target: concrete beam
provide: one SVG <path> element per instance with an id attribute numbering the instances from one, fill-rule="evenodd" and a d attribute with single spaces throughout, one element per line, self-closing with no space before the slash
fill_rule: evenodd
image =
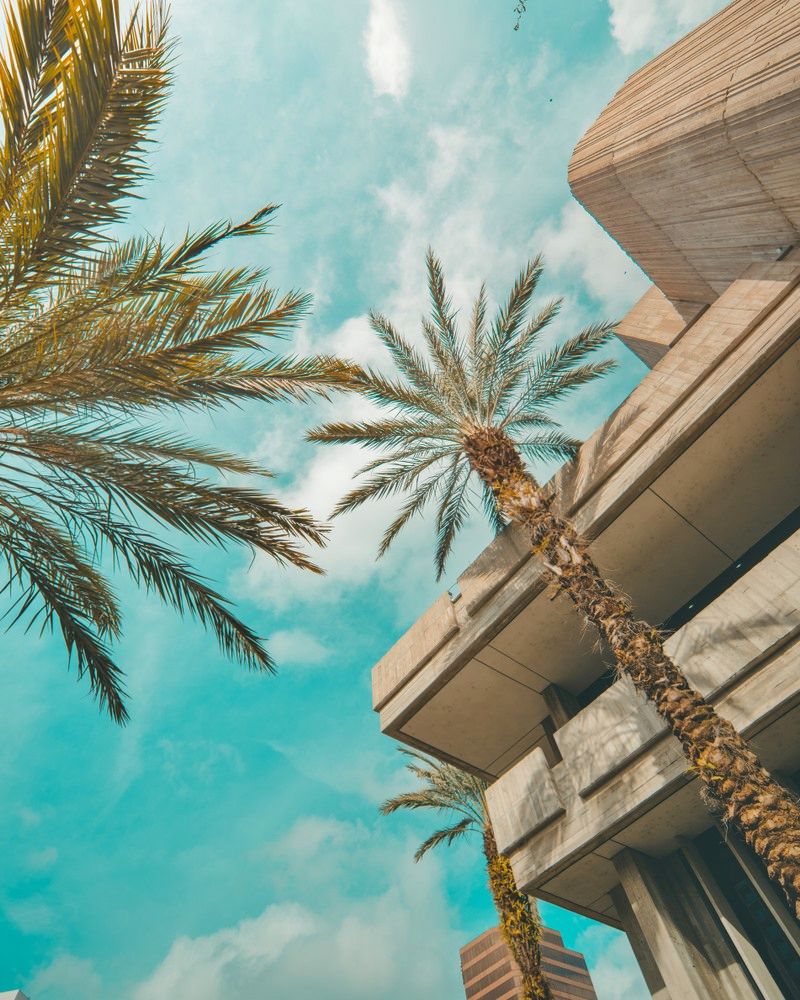
<path id="1" fill-rule="evenodd" d="M 612 859 L 630 908 L 621 917 L 631 930 L 631 936 L 640 951 L 642 938 L 650 952 L 642 972 L 653 982 L 653 963 L 664 987 L 655 995 L 663 995 L 663 988 L 672 1000 L 763 1000 L 721 927 L 702 890 L 679 853 L 657 862 L 635 851 L 625 850 Z"/>

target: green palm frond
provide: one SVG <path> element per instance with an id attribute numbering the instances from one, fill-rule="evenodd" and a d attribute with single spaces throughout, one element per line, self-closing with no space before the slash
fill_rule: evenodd
<path id="1" fill-rule="evenodd" d="M 436 831 L 423 842 L 416 851 L 414 855 L 415 862 L 419 862 L 431 849 L 443 844 L 448 846 L 461 837 L 472 831 L 473 824 L 471 820 L 465 818 L 452 826 Z"/>
<path id="2" fill-rule="evenodd" d="M 125 21 L 118 0 L 20 0 L 4 4 L 4 57 L 0 64 L 0 550 L 6 562 L 10 620 L 59 628 L 81 675 L 87 674 L 95 694 L 117 722 L 127 717 L 122 676 L 108 645 L 121 634 L 121 609 L 102 569 L 104 557 L 179 613 L 191 615 L 213 632 L 223 652 L 254 670 L 274 669 L 261 639 L 161 534 L 177 532 L 208 545 L 238 544 L 306 570 L 319 571 L 305 548 L 324 543 L 326 531 L 307 511 L 291 508 L 253 484 L 253 478 L 269 474 L 254 462 L 167 431 L 157 420 L 165 409 L 212 408 L 231 402 L 305 400 L 350 386 L 358 371 L 334 357 L 300 358 L 269 346 L 294 329 L 308 311 L 309 297 L 299 292 L 277 293 L 259 267 L 210 268 L 208 255 L 225 242 L 267 234 L 278 206 L 270 203 L 242 222 L 215 222 L 172 243 L 150 235 L 115 240 L 110 228 L 125 217 L 127 201 L 147 175 L 146 151 L 171 85 L 172 62 L 166 5 L 159 0 L 142 0 Z M 224 476 L 247 477 L 247 482 L 227 483 Z"/>
<path id="3" fill-rule="evenodd" d="M 457 456 L 452 462 L 443 479 L 436 527 L 437 532 L 435 562 L 438 578 L 442 575 L 457 533 L 462 528 L 468 513 L 465 497 L 470 475 L 470 468 L 465 458 Z"/>
<path id="4" fill-rule="evenodd" d="M 443 574 L 456 537 L 473 508 L 483 509 L 496 532 L 504 528 L 493 498 L 471 469 L 465 447 L 471 435 L 483 428 L 501 429 L 527 460 L 548 463 L 572 460 L 580 443 L 561 430 L 553 408 L 569 394 L 610 371 L 615 366 L 611 358 L 592 358 L 613 338 L 613 323 L 592 324 L 548 350 L 541 349 L 541 336 L 559 313 L 561 300 L 550 300 L 534 311 L 530 307 L 544 271 L 541 256 L 530 260 L 520 273 L 508 297 L 491 323 L 487 319 L 487 292 L 482 285 L 464 331 L 447 292 L 441 261 L 429 250 L 426 261 L 432 317 L 422 320 L 422 348 L 411 344 L 382 314 L 370 314 L 372 327 L 395 363 L 396 374 L 363 368 L 353 374 L 355 387 L 385 414 L 379 418 L 355 422 L 335 421 L 313 429 L 308 436 L 311 441 L 332 444 L 356 444 L 379 454 L 359 471 L 360 481 L 335 505 L 333 517 L 353 510 L 369 500 L 390 498 L 398 500 L 398 509 L 380 543 L 379 555 L 384 555 L 408 522 L 435 507 L 436 544 L 435 563 L 438 577 Z"/>
<path id="5" fill-rule="evenodd" d="M 452 765 L 441 762 L 419 751 L 400 748 L 400 752 L 408 759 L 406 766 L 409 771 L 419 781 L 419 787 L 390 798 L 381 805 L 380 810 L 384 816 L 403 810 L 428 809 L 458 817 L 452 824 L 437 831 L 422 843 L 415 854 L 415 861 L 419 861 L 429 850 L 441 844 L 448 845 L 458 838 L 472 832 L 482 832 L 488 820 L 486 808 L 485 793 L 487 782 Z"/>

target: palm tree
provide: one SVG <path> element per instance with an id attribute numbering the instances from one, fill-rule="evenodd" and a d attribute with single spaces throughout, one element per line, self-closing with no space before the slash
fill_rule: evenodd
<path id="1" fill-rule="evenodd" d="M 3 132 L 0 144 L 0 548 L 7 564 L 14 620 L 31 617 L 47 628 L 57 624 L 80 675 L 87 674 L 94 694 L 117 722 L 127 718 L 121 673 L 108 644 L 121 633 L 120 607 L 100 564 L 103 553 L 179 612 L 192 614 L 214 632 L 223 651 L 255 670 L 272 670 L 272 662 L 259 636 L 235 616 L 228 604 L 159 533 L 166 526 L 207 544 L 241 543 L 283 562 L 314 570 L 303 544 L 323 541 L 324 529 L 305 511 L 292 510 L 254 486 L 219 482 L 222 473 L 250 479 L 263 471 L 245 459 L 194 442 L 155 423 L 162 411 L 213 408 L 227 401 L 304 399 L 338 385 L 347 375 L 338 363 L 266 354 L 265 341 L 291 329 L 308 307 L 307 297 L 294 291 L 279 297 L 256 268 L 209 269 L 204 259 L 224 242 L 266 232 L 276 208 L 269 205 L 241 224 L 215 223 L 171 245 L 153 235 L 114 240 L 109 228 L 125 217 L 122 203 L 146 175 L 144 153 L 171 83 L 166 8 L 155 2 L 142 3 L 124 24 L 116 0 L 19 0 L 6 6 L 0 92 Z"/>
<path id="2" fill-rule="evenodd" d="M 385 801 L 380 808 L 384 816 L 402 809 L 430 809 L 447 814 L 456 821 L 435 832 L 422 843 L 415 853 L 414 860 L 418 862 L 433 848 L 442 844 L 449 845 L 461 837 L 471 833 L 481 833 L 489 885 L 500 921 L 500 929 L 522 974 L 522 1000 L 550 1000 L 551 992 L 541 967 L 541 923 L 535 901 L 518 890 L 509 859 L 499 853 L 490 820 L 485 797 L 487 782 L 450 764 L 440 762 L 420 752 L 400 749 L 409 759 L 407 769 L 422 783 L 412 791 L 399 794 Z"/>
<path id="3" fill-rule="evenodd" d="M 782 886 L 795 912 L 800 916 L 800 808 L 793 796 L 767 772 L 742 737 L 688 682 L 665 652 L 660 630 L 637 618 L 627 597 L 602 575 L 572 523 L 556 512 L 552 496 L 534 477 L 523 459 L 572 459 L 580 443 L 564 434 L 550 412 L 553 404 L 610 369 L 608 360 L 587 360 L 613 336 L 612 324 L 591 325 L 552 349 L 537 351 L 542 332 L 558 311 L 559 302 L 550 302 L 529 319 L 529 306 L 543 269 L 540 258 L 528 262 L 491 326 L 486 324 L 487 298 L 482 287 L 465 335 L 458 329 L 440 263 L 429 250 L 427 262 L 432 316 L 423 322 L 424 353 L 405 340 L 383 315 L 371 315 L 373 328 L 393 358 L 399 373 L 395 379 L 370 370 L 357 375 L 361 391 L 389 415 L 384 419 L 329 424 L 311 432 L 311 440 L 332 443 L 357 443 L 381 454 L 361 471 L 371 476 L 340 500 L 334 515 L 353 510 L 370 499 L 406 494 L 406 499 L 384 535 L 379 552 L 383 554 L 407 522 L 433 504 L 436 509 L 436 565 L 440 577 L 455 536 L 470 511 L 468 487 L 475 473 L 481 486 L 485 510 L 497 530 L 512 521 L 526 529 L 532 551 L 539 556 L 545 579 L 569 597 L 582 619 L 595 627 L 613 652 L 618 667 L 652 703 L 680 741 L 691 769 L 699 776 L 708 803 L 734 825 L 765 864 L 769 875 Z"/>

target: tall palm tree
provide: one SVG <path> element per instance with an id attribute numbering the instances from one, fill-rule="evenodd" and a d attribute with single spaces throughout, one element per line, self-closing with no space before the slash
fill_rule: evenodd
<path id="1" fill-rule="evenodd" d="M 156 424 L 164 410 L 207 409 L 229 401 L 303 399 L 337 385 L 347 376 L 339 364 L 322 359 L 300 360 L 266 353 L 266 341 L 291 329 L 308 307 L 306 297 L 294 291 L 280 297 L 255 268 L 210 269 L 206 255 L 225 241 L 265 233 L 276 208 L 268 205 L 242 224 L 216 223 L 171 245 L 153 235 L 114 240 L 109 228 L 124 218 L 123 201 L 147 175 L 144 154 L 171 82 L 166 9 L 158 2 L 143 2 L 124 24 L 116 0 L 18 0 L 4 5 L 4 49 L 0 69 L 0 402 L 0 546 L 8 571 L 5 587 L 13 596 L 12 615 L 59 627 L 80 675 L 88 674 L 92 690 L 117 722 L 127 718 L 121 674 L 108 645 L 121 631 L 120 607 L 100 564 L 103 552 L 180 613 L 190 613 L 214 631 L 222 649 L 254 670 L 273 669 L 263 642 L 162 536 L 164 526 L 206 543 L 240 543 L 306 569 L 315 569 L 303 545 L 322 542 L 324 531 L 307 512 L 291 509 L 253 486 L 220 483 L 220 473 L 249 478 L 263 471 L 245 459 L 193 442 Z"/>
<path id="2" fill-rule="evenodd" d="M 415 861 L 419 861 L 433 848 L 442 844 L 449 845 L 461 837 L 474 832 L 481 834 L 489 885 L 500 922 L 500 929 L 522 974 L 522 1000 L 550 1000 L 551 992 L 541 966 L 541 921 L 534 901 L 518 890 L 509 859 L 498 850 L 485 799 L 486 782 L 450 764 L 440 762 L 420 752 L 401 749 L 408 758 L 407 768 L 420 782 L 419 787 L 388 799 L 380 806 L 382 814 L 387 815 L 402 809 L 431 809 L 449 816 L 456 821 L 435 832 L 422 843 L 415 853 Z"/>
<path id="3" fill-rule="evenodd" d="M 353 510 L 369 499 L 406 494 L 406 499 L 384 535 L 380 550 L 383 554 L 406 523 L 432 503 L 436 508 L 436 567 L 441 575 L 455 535 L 469 512 L 468 486 L 475 473 L 481 486 L 485 509 L 497 529 L 512 521 L 525 528 L 533 552 L 540 557 L 544 578 L 569 597 L 581 617 L 606 639 L 619 668 L 652 703 L 680 741 L 690 766 L 702 783 L 707 801 L 738 829 L 784 891 L 800 918 L 800 808 L 792 795 L 767 772 L 742 737 L 688 682 L 665 652 L 660 630 L 637 618 L 628 597 L 602 575 L 572 523 L 556 512 L 551 494 L 535 479 L 523 458 L 573 458 L 579 443 L 562 433 L 551 413 L 552 404 L 609 370 L 609 361 L 587 360 L 613 336 L 612 324 L 591 325 L 551 350 L 538 350 L 541 333 L 558 311 L 559 302 L 550 302 L 529 319 L 529 306 L 543 269 L 539 257 L 527 264 L 491 326 L 486 323 L 487 294 L 481 289 L 465 334 L 458 329 L 439 260 L 429 251 L 427 262 L 432 316 L 423 322 L 424 353 L 402 337 L 384 316 L 371 315 L 372 326 L 395 361 L 399 376 L 391 378 L 370 370 L 357 376 L 362 392 L 388 414 L 384 419 L 328 424 L 310 433 L 311 440 L 332 443 L 357 443 L 381 454 L 361 471 L 371 476 L 341 499 L 334 514 Z"/>

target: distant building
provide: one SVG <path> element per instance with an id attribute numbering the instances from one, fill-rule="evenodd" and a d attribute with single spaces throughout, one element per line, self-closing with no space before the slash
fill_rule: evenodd
<path id="1" fill-rule="evenodd" d="M 462 975 L 467 1000 L 519 1000 L 521 980 L 520 973 L 498 928 L 492 928 L 468 943 L 460 952 Z M 554 1000 L 598 1000 L 583 955 L 565 948 L 560 933 L 544 927 L 541 946 L 543 969 L 548 978 Z"/>

